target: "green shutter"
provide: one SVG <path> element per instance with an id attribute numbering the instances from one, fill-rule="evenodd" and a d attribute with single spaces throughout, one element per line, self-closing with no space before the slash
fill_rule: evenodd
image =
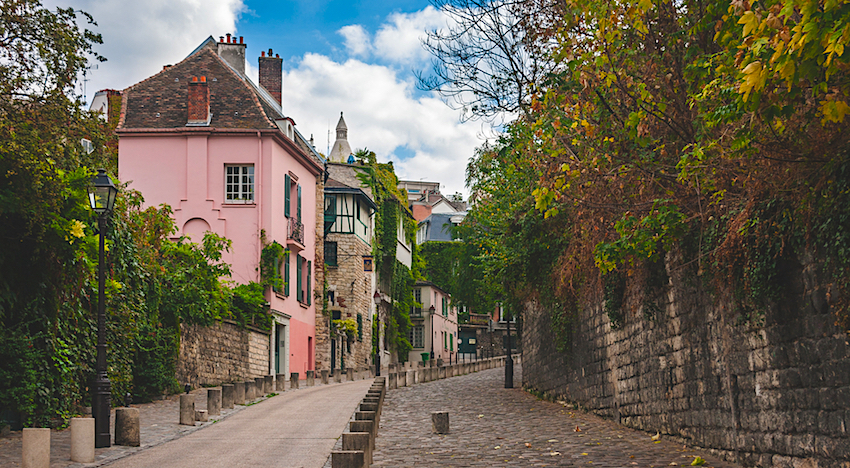
<path id="1" fill-rule="evenodd" d="M 284 295 L 287 296 L 289 295 L 290 269 L 290 264 L 289 251 L 287 250 L 284 255 Z"/>
<path id="2" fill-rule="evenodd" d="M 291 192 L 291 180 L 290 176 L 286 173 L 284 181 L 284 213 L 286 218 L 290 217 Z"/>
<path id="3" fill-rule="evenodd" d="M 296 295 L 298 301 L 303 302 L 302 277 L 302 268 L 303 260 L 301 256 L 297 254 L 296 259 L 296 286 L 297 290 Z"/>
<path id="4" fill-rule="evenodd" d="M 306 301 L 309 306 L 312 302 L 311 297 L 311 268 L 312 262 L 308 260 L 307 265 L 307 277 L 306 292 L 307 298 L 306 296 Z"/>
<path id="5" fill-rule="evenodd" d="M 300 222 L 302 218 L 302 195 L 301 186 L 299 183 L 297 186 L 297 218 Z"/>

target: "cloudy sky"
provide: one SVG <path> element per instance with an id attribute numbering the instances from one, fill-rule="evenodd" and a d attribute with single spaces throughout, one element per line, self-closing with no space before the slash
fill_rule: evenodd
<path id="1" fill-rule="evenodd" d="M 416 90 L 414 71 L 428 71 L 430 58 L 419 43 L 424 31 L 442 27 L 447 19 L 424 0 L 375 1 L 371 0 L 150 0 L 48 0 L 45 6 L 72 6 L 92 14 L 98 24 L 90 29 L 102 34 L 104 42 L 96 51 L 108 59 L 91 72 L 84 84 L 89 102 L 95 91 L 108 88 L 123 89 L 157 73 L 164 65 L 178 63 L 210 35 L 217 39 L 227 33 L 243 36 L 247 46 L 248 73 L 256 83 L 258 56 L 270 48 L 284 59 L 283 108 L 306 137 L 313 135 L 318 150 L 327 153 L 329 130 L 333 131 L 341 111 L 345 114 L 351 146 L 375 151 L 380 161 L 392 160 L 401 179 L 439 181 L 444 194 L 466 193 L 464 175 L 467 160 L 492 132 L 480 122 L 461 122 L 459 112 L 451 109 L 439 97 Z"/>

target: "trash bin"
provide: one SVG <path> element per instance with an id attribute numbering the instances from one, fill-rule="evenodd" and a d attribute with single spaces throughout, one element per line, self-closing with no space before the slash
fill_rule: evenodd
<path id="1" fill-rule="evenodd" d="M 430 353 L 428 352 L 423 352 L 422 354 L 421 352 L 422 361 L 425 362 L 429 361 L 430 355 Z"/>

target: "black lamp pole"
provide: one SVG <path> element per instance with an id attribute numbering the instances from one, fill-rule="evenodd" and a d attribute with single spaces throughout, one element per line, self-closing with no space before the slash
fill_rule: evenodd
<path id="1" fill-rule="evenodd" d="M 513 364 L 512 353 L 511 330 L 510 326 L 511 320 L 509 315 L 507 318 L 507 353 L 505 368 L 505 388 L 513 388 Z"/>
<path id="2" fill-rule="evenodd" d="M 377 338 L 376 342 L 377 342 L 375 358 L 376 376 L 381 376 L 381 357 L 380 359 L 381 351 L 381 342 L 380 335 L 381 331 L 380 308 L 381 297 L 379 292 L 376 290 L 373 297 L 373 300 L 376 306 L 376 318 L 378 321 L 378 326 L 377 328 L 379 336 Z"/>
<path id="3" fill-rule="evenodd" d="M 431 342 L 430 360 L 434 362 L 435 356 L 434 349 L 434 345 L 435 333 L 433 327 L 433 317 L 436 309 L 433 303 L 429 308 L 431 330 L 429 331 L 432 337 Z"/>
<path id="4" fill-rule="evenodd" d="M 110 415 L 111 401 L 111 384 L 107 375 L 106 348 L 105 299 L 104 295 L 105 285 L 105 263 L 104 259 L 105 235 L 108 217 L 113 209 L 117 189 L 114 185 L 104 169 L 98 169 L 98 174 L 92 178 L 89 196 L 91 207 L 98 216 L 99 242 L 98 289 L 98 329 L 97 336 L 95 377 L 92 387 L 92 411 L 95 421 L 95 448 L 111 447 Z"/>

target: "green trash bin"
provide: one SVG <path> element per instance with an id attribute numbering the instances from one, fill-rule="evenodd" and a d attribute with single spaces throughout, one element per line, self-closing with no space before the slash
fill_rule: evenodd
<path id="1" fill-rule="evenodd" d="M 425 362 L 429 361 L 430 355 L 430 353 L 428 352 L 424 352 L 420 354 L 424 363 Z"/>

